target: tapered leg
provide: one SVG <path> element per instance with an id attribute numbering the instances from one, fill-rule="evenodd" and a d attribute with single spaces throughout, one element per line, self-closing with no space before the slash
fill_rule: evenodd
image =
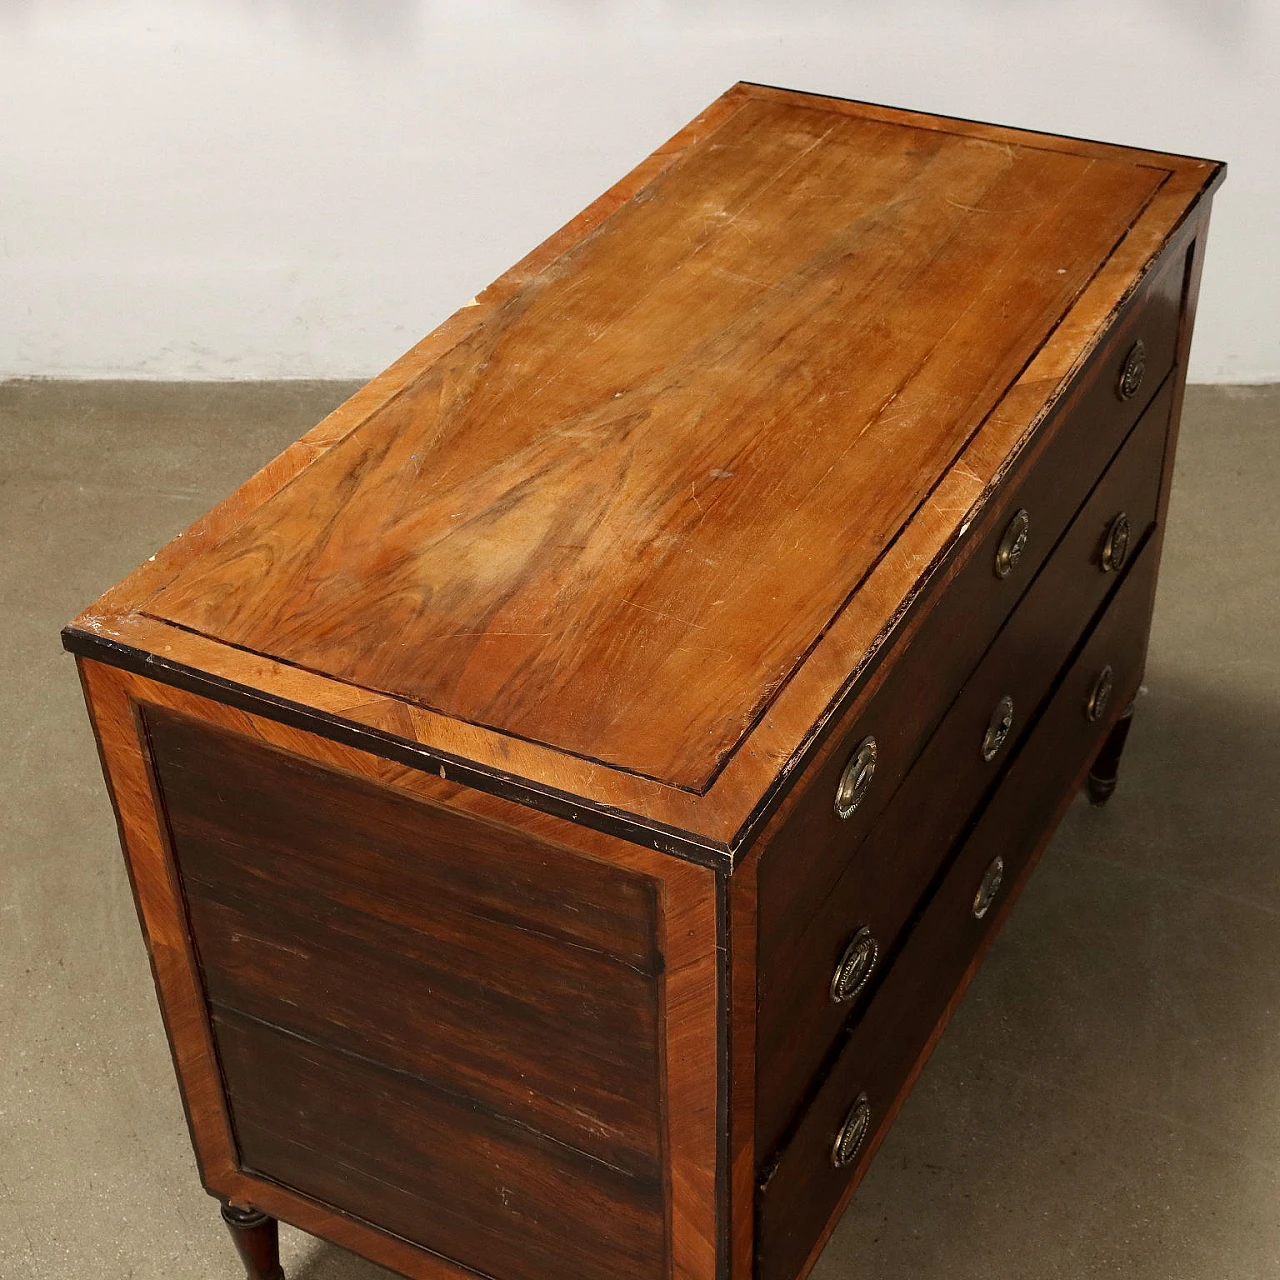
<path id="1" fill-rule="evenodd" d="M 260 1211 L 226 1204 L 222 1208 L 222 1216 L 227 1225 L 245 1268 L 247 1280 L 285 1280 L 279 1261 L 277 1220 Z"/>
<path id="2" fill-rule="evenodd" d="M 1114 725 L 1094 762 L 1087 779 L 1087 792 L 1090 803 L 1096 806 L 1103 806 L 1115 791 L 1120 761 L 1131 725 L 1134 708 L 1132 702 Z"/>

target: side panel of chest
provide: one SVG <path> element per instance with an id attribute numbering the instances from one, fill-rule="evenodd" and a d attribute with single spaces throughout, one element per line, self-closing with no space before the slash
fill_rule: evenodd
<path id="1" fill-rule="evenodd" d="M 602 856 L 612 842 L 562 827 L 581 848 L 536 833 L 425 798 L 449 784 L 147 681 L 86 663 L 83 668 L 205 1183 L 216 1195 L 253 1204 L 415 1277 L 455 1270 L 528 1280 L 559 1275 L 567 1264 L 584 1277 L 711 1278 L 716 1226 L 718 1047 L 717 886 L 712 872 L 624 846 L 619 863 Z"/>
<path id="2" fill-rule="evenodd" d="M 571 1249 L 573 1266 L 585 1275 L 650 1275 L 664 1248 L 658 1049 L 659 985 L 656 885 L 649 879 L 469 821 L 189 718 L 143 709 L 153 762 L 209 1005 L 243 1167 L 349 1209 L 418 1243 L 489 1273 L 527 1277 L 550 1274 Z M 574 1231 L 562 1215 L 574 1201 L 592 1208 Z"/>

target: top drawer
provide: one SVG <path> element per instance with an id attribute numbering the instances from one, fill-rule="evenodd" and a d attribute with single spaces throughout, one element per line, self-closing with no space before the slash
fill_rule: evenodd
<path id="1" fill-rule="evenodd" d="M 881 685 L 842 731 L 840 744 L 821 759 L 796 786 L 805 791 L 760 862 L 759 941 L 762 957 L 802 929 L 815 907 L 825 899 L 855 848 L 862 842 L 952 701 L 1173 365 L 1186 265 L 1185 255 L 1177 254 L 1151 272 L 1040 432 L 1042 441 L 1028 447 L 1002 497 L 993 504 L 920 608 L 927 611 L 914 633 L 884 660 L 894 664 Z M 867 739 L 874 739 L 874 764 L 865 774 L 864 790 L 848 817 L 837 817 L 835 802 L 841 775 Z"/>

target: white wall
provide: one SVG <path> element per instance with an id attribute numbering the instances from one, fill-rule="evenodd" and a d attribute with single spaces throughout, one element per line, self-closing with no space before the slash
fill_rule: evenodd
<path id="1" fill-rule="evenodd" d="M 1217 202 L 1191 377 L 1205 381 L 1280 379 L 1280 164 L 1280 0 L 513 0 L 0 0 L 0 374 L 209 378 L 364 376 L 376 371 L 580 208 L 737 78 L 747 79 L 1229 160 L 1232 169 Z"/>

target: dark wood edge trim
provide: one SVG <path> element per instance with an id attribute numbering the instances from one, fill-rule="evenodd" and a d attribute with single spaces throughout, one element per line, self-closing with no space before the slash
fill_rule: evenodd
<path id="1" fill-rule="evenodd" d="M 727 845 L 653 823 L 645 823 L 624 812 L 506 774 L 374 728 L 333 718 L 330 714 L 226 680 L 85 630 L 72 623 L 62 630 L 63 647 L 71 653 L 247 711 L 421 771 L 435 773 L 478 790 L 622 838 L 630 842 L 718 871 L 732 870 L 733 856 Z"/>
<path id="2" fill-rule="evenodd" d="M 204 641 L 316 677 L 333 685 L 344 686 L 367 698 L 382 698 L 446 718 L 453 722 L 555 753 L 565 758 L 584 762 L 616 773 L 630 776 L 669 790 L 697 796 L 705 794 L 710 784 L 700 788 L 680 784 L 585 753 L 555 746 L 538 738 L 479 720 L 442 712 L 426 703 L 372 684 L 362 684 L 291 659 L 224 639 L 214 634 L 142 608 L 137 615 L 161 626 L 198 637 Z M 712 782 L 746 739 L 754 725 L 767 712 L 767 706 L 754 720 L 746 735 L 737 742 L 711 776 Z M 844 609 L 847 599 L 839 608 Z"/>

